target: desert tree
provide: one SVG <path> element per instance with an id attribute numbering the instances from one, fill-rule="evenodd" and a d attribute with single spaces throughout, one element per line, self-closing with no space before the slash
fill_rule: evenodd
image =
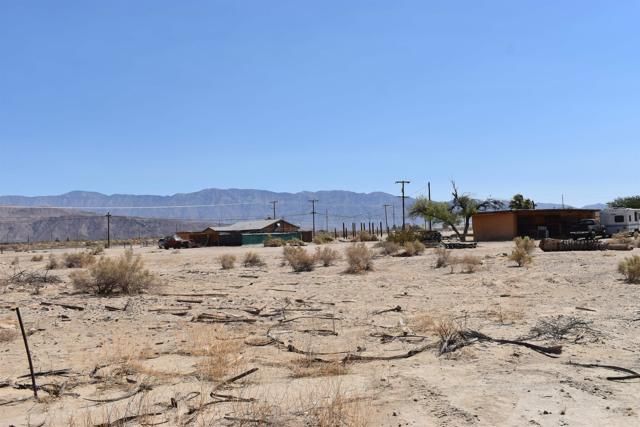
<path id="1" fill-rule="evenodd" d="M 480 211 L 491 209 L 499 209 L 503 207 L 503 203 L 494 199 L 478 200 L 473 198 L 469 195 L 459 191 L 454 181 L 452 181 L 452 198 L 451 202 L 438 202 L 430 201 L 424 196 L 418 197 L 410 209 L 408 214 L 413 218 L 420 217 L 426 219 L 432 219 L 447 225 L 452 229 L 460 241 L 465 241 L 470 227 L 470 221 L 473 215 Z"/>
<path id="2" fill-rule="evenodd" d="M 640 194 L 635 196 L 621 197 L 617 198 L 611 202 L 607 203 L 609 207 L 620 207 L 625 208 L 640 209 Z"/>
<path id="3" fill-rule="evenodd" d="M 518 193 L 518 194 L 514 195 L 509 203 L 509 208 L 513 210 L 528 209 L 535 209 L 535 202 L 530 199 L 525 199 L 523 195 Z"/>

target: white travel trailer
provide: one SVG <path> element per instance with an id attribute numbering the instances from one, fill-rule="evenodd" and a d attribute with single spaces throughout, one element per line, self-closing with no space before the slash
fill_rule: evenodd
<path id="1" fill-rule="evenodd" d="M 605 227 L 608 235 L 610 235 L 621 232 L 632 233 L 640 233 L 640 209 L 620 208 L 608 208 L 601 211 L 600 216 L 601 225 Z"/>

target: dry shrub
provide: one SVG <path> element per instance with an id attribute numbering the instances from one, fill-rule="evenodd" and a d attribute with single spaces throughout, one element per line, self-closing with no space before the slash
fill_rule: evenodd
<path id="1" fill-rule="evenodd" d="M 514 241 L 516 248 L 522 249 L 524 251 L 529 254 L 530 254 L 535 250 L 536 246 L 535 241 L 527 236 L 523 237 L 515 237 Z"/>
<path id="2" fill-rule="evenodd" d="M 252 251 L 248 251 L 250 252 L 245 253 L 243 260 L 243 265 L 246 267 L 260 267 L 265 265 L 265 263 L 257 253 Z"/>
<path id="3" fill-rule="evenodd" d="M 287 245 L 290 246 L 306 246 L 306 243 L 301 240 L 297 238 L 295 238 L 287 241 Z"/>
<path id="4" fill-rule="evenodd" d="M 313 271 L 315 264 L 315 260 L 313 256 L 309 254 L 306 250 L 301 247 L 290 247 L 288 246 L 283 248 L 283 257 L 286 263 L 287 263 L 292 267 L 293 271 L 298 272 Z"/>
<path id="5" fill-rule="evenodd" d="M 53 254 L 49 254 L 48 264 L 44 267 L 48 270 L 51 270 L 60 268 L 60 263 L 57 257 Z"/>
<path id="6" fill-rule="evenodd" d="M 329 247 L 325 247 L 321 248 L 316 248 L 314 257 L 317 262 L 322 263 L 323 266 L 326 267 L 333 265 L 340 257 L 338 251 Z"/>
<path id="7" fill-rule="evenodd" d="M 620 262 L 618 266 L 618 270 L 625 278 L 628 283 L 640 283 L 640 256 L 635 255 L 630 257 L 626 258 Z"/>
<path id="8" fill-rule="evenodd" d="M 366 231 L 361 231 L 356 235 L 356 239 L 355 240 L 359 242 L 369 242 L 378 241 L 378 237 L 374 234 L 370 233 L 369 232 L 365 230 Z"/>
<path id="9" fill-rule="evenodd" d="M 449 265 L 451 260 L 451 251 L 444 248 L 436 248 L 434 252 L 435 252 L 436 256 L 436 261 L 435 268 L 441 268 Z"/>
<path id="10" fill-rule="evenodd" d="M 515 262 L 520 267 L 530 264 L 533 260 L 531 254 L 534 250 L 536 246 L 535 241 L 526 236 L 527 237 L 517 237 L 514 239 L 515 247 L 510 256 L 509 255 L 509 259 Z"/>
<path id="11" fill-rule="evenodd" d="M 89 271 L 83 271 L 75 272 L 70 275 L 73 285 L 77 289 L 94 294 L 101 295 L 109 295 L 118 293 L 133 294 L 140 293 L 148 289 L 157 282 L 156 277 L 146 269 L 140 255 L 134 255 L 133 250 L 127 250 L 122 256 L 117 259 L 107 258 L 102 258 L 96 263 L 90 267 Z"/>
<path id="12" fill-rule="evenodd" d="M 347 248 L 345 252 L 348 264 L 347 273 L 355 274 L 373 270 L 373 251 L 363 243 L 357 243 Z"/>
<path id="13" fill-rule="evenodd" d="M 474 273 L 479 269 L 482 264 L 482 260 L 478 257 L 473 255 L 468 254 L 461 257 L 456 257 L 451 259 L 451 271 L 453 274 L 454 266 L 459 265 L 462 273 Z"/>
<path id="14" fill-rule="evenodd" d="M 235 268 L 236 257 L 235 255 L 229 254 L 224 254 L 219 257 L 219 261 L 221 265 L 222 269 L 226 270 Z"/>
<path id="15" fill-rule="evenodd" d="M 12 266 L 18 266 L 19 264 L 19 259 L 16 255 L 16 257 L 14 257 L 10 264 Z"/>
<path id="16" fill-rule="evenodd" d="M 324 377 L 345 375 L 348 371 L 347 367 L 339 361 L 321 362 L 309 357 L 304 357 L 294 361 L 290 367 L 292 372 L 290 376 L 294 378 L 313 377 Z"/>
<path id="17" fill-rule="evenodd" d="M 372 425 L 368 414 L 370 413 L 360 399 L 356 397 L 349 397 L 342 389 L 340 383 L 327 384 L 328 390 L 318 390 L 314 392 L 307 397 L 308 402 L 303 403 L 302 413 L 306 414 L 305 425 L 317 427 L 367 427 Z"/>
<path id="18" fill-rule="evenodd" d="M 34 262 L 38 262 L 43 260 L 43 255 L 35 255 L 31 257 L 31 261 Z"/>
<path id="19" fill-rule="evenodd" d="M 90 248 L 89 249 L 89 253 L 90 253 L 95 256 L 100 255 L 104 253 L 104 247 L 102 244 L 98 244 Z"/>
<path id="20" fill-rule="evenodd" d="M 313 243 L 314 243 L 319 245 L 333 242 L 334 238 L 328 233 L 318 233 L 314 236 Z"/>
<path id="21" fill-rule="evenodd" d="M 514 261 L 520 267 L 530 264 L 533 260 L 532 256 L 527 252 L 525 248 L 516 246 L 512 252 L 509 256 L 509 260 Z"/>
<path id="22" fill-rule="evenodd" d="M 275 238 L 270 235 L 269 234 L 264 241 L 264 247 L 281 247 L 286 245 L 286 241 L 280 238 Z"/>
<path id="23" fill-rule="evenodd" d="M 610 243 L 619 244 L 634 244 L 635 238 L 629 235 L 628 233 L 624 232 L 618 232 L 620 233 L 616 233 L 611 236 Z"/>
<path id="24" fill-rule="evenodd" d="M 63 254 L 63 264 L 68 268 L 84 268 L 91 265 L 95 262 L 95 257 L 91 253 L 87 252 L 76 252 L 74 253 L 67 253 Z"/>
<path id="25" fill-rule="evenodd" d="M 404 254 L 406 256 L 412 257 L 413 256 L 419 255 L 423 253 L 425 249 L 425 245 L 418 241 L 408 241 L 403 244 Z"/>
<path id="26" fill-rule="evenodd" d="M 240 372 L 245 366 L 241 353 L 243 349 L 242 341 L 242 337 L 237 338 L 229 335 L 224 329 L 208 325 L 196 325 L 188 331 L 187 342 L 189 346 L 185 349 L 185 353 L 201 358 L 196 364 L 198 377 L 204 380 L 215 382 L 220 382 L 233 374 Z"/>
<path id="27" fill-rule="evenodd" d="M 381 254 L 386 255 L 393 255 L 397 253 L 400 249 L 400 245 L 397 243 L 393 241 L 382 241 L 378 243 L 374 246 L 381 249 Z"/>

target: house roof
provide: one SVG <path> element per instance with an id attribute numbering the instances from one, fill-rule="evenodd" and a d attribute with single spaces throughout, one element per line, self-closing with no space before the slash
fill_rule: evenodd
<path id="1" fill-rule="evenodd" d="M 278 222 L 287 222 L 282 219 L 269 219 L 265 220 L 258 220 L 240 221 L 228 226 L 218 227 L 209 227 L 207 228 L 215 231 L 226 232 L 235 231 L 239 231 L 260 230 Z"/>
<path id="2" fill-rule="evenodd" d="M 478 212 L 473 215 L 485 216 L 505 214 L 526 215 L 541 215 L 548 214 L 546 215 L 560 214 L 564 213 L 566 214 L 570 213 L 587 212 L 599 212 L 601 209 L 587 209 L 567 208 L 563 209 L 557 208 L 559 209 L 528 209 L 512 210 L 508 210 L 486 211 Z"/>

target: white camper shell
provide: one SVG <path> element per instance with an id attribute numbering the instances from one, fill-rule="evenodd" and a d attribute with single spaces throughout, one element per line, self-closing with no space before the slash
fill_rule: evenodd
<path id="1" fill-rule="evenodd" d="M 600 222 L 606 229 L 608 235 L 622 232 L 625 233 L 640 233 L 640 209 L 620 208 L 608 208 L 601 211 L 600 216 Z"/>

